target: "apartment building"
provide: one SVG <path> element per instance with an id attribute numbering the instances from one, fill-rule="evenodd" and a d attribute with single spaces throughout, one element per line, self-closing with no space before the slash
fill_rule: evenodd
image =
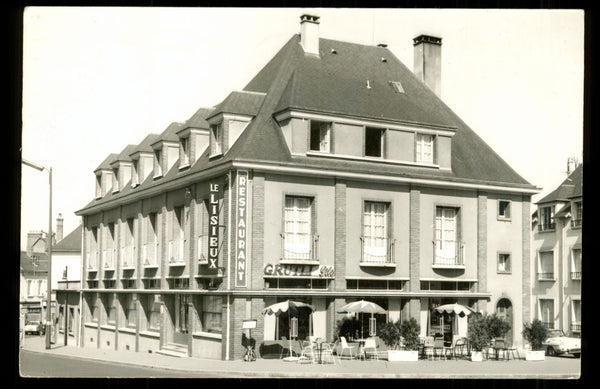
<path id="1" fill-rule="evenodd" d="M 376 315 L 376 323 L 416 317 L 423 335 L 440 331 L 449 337 L 466 334 L 466 318 L 442 319 L 431 312 L 436 305 L 457 302 L 485 312 L 499 312 L 514 326 L 508 337 L 520 348 L 522 322 L 530 320 L 531 195 L 540 191 L 520 176 L 440 100 L 441 38 L 422 35 L 412 41 L 415 53 L 414 74 L 384 45 L 371 46 L 320 38 L 318 16 L 301 15 L 300 34 L 294 35 L 241 91 L 233 91 L 217 106 L 198 109 L 186 122 L 170 124 L 161 134 L 150 134 L 139 143 L 107 157 L 96 169 L 96 197 L 77 213 L 83 220 L 83 264 L 82 346 L 146 352 L 159 352 L 228 360 L 242 357 L 242 322 L 256 319 L 252 335 L 258 346 L 289 337 L 290 318 L 261 315 L 266 306 L 289 299 L 311 303 L 316 311 L 296 318 L 299 340 L 311 335 L 333 340 L 340 307 L 349 302 L 366 298 L 386 308 L 386 315 Z"/>
<path id="2" fill-rule="evenodd" d="M 562 329 L 566 335 L 581 336 L 581 299 L 582 261 L 583 165 L 576 166 L 568 163 L 568 177 L 555 189 L 536 203 L 537 207 L 532 216 L 533 249 L 532 254 L 532 304 L 536 318 L 540 319 L 549 329 Z"/>

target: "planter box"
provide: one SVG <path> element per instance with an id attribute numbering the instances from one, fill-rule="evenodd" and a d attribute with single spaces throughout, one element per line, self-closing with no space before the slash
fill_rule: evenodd
<path id="1" fill-rule="evenodd" d="M 543 350 L 535 350 L 537 351 L 526 350 L 526 352 L 525 359 L 529 361 L 541 361 L 545 360 L 545 351 Z"/>
<path id="2" fill-rule="evenodd" d="M 418 351 L 408 350 L 388 350 L 388 361 L 418 361 Z"/>
<path id="3" fill-rule="evenodd" d="M 474 362 L 482 362 L 483 360 L 483 352 L 481 351 L 471 351 L 471 360 Z"/>

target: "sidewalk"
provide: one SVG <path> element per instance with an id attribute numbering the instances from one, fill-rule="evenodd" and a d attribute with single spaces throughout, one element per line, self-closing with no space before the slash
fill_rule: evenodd
<path id="1" fill-rule="evenodd" d="M 426 378 L 498 378 L 569 379 L 578 378 L 580 373 L 580 359 L 570 358 L 547 357 L 545 361 L 534 362 L 522 360 L 473 362 L 465 360 L 403 362 L 345 360 L 340 363 L 323 365 L 301 364 L 274 359 L 259 359 L 254 362 L 213 360 L 196 358 L 179 358 L 156 354 L 125 351 L 104 350 L 88 347 L 76 347 L 74 343 L 64 346 L 61 342 L 52 345 L 51 350 L 45 350 L 45 337 L 26 337 L 22 349 L 38 353 L 48 353 L 68 357 L 102 361 L 118 364 L 139 366 L 198 373 L 198 377 L 245 378 Z"/>

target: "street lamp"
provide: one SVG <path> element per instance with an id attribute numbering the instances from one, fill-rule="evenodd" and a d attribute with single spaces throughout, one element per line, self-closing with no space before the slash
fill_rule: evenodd
<path id="1" fill-rule="evenodd" d="M 51 284 L 52 262 L 52 168 L 50 167 L 49 169 L 35 163 L 22 159 L 22 163 L 40 171 L 47 170 L 49 174 L 49 221 L 47 242 L 48 252 L 48 262 L 47 285 L 47 300 L 46 323 L 45 335 L 46 337 L 46 349 L 51 349 L 51 343 L 52 320 L 51 315 Z"/>

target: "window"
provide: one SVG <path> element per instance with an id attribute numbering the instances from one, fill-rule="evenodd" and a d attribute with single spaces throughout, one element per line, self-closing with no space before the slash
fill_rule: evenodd
<path id="1" fill-rule="evenodd" d="M 364 152 L 365 156 L 374 157 L 383 157 L 383 150 L 384 130 L 379 128 L 365 127 L 365 147 Z"/>
<path id="2" fill-rule="evenodd" d="M 539 207 L 539 221 L 538 230 L 541 231 L 554 230 L 555 226 L 554 215 L 554 210 L 552 206 Z"/>
<path id="3" fill-rule="evenodd" d="M 119 192 L 120 188 L 119 187 L 119 170 L 118 168 L 114 168 L 113 170 L 112 179 L 112 192 L 114 193 Z"/>
<path id="4" fill-rule="evenodd" d="M 180 141 L 180 145 L 181 149 L 180 158 L 181 158 L 180 165 L 182 167 L 188 166 L 190 162 L 190 154 L 189 141 L 189 137 L 185 137 L 187 138 L 181 138 Z"/>
<path id="5" fill-rule="evenodd" d="M 146 308 L 145 306 L 147 325 L 147 330 L 152 331 L 160 331 L 160 309 L 162 304 L 161 302 L 160 295 L 153 295 L 151 294 L 146 296 Z"/>
<path id="6" fill-rule="evenodd" d="M 102 196 L 102 176 L 101 174 L 97 174 L 96 177 L 96 198 L 101 198 Z"/>
<path id="7" fill-rule="evenodd" d="M 163 173 L 162 170 L 162 159 L 161 157 L 162 149 L 159 149 L 154 151 L 154 157 L 155 155 L 154 162 L 154 177 L 161 177 Z"/>
<path id="8" fill-rule="evenodd" d="M 571 310 L 571 332 L 576 333 L 580 333 L 581 331 L 581 300 L 577 299 L 572 299 Z"/>
<path id="9" fill-rule="evenodd" d="M 98 294 L 94 293 L 87 297 L 91 322 L 99 323 L 99 315 L 100 311 L 98 305 L 98 300 L 97 295 Z"/>
<path id="10" fill-rule="evenodd" d="M 209 225 L 208 204 L 208 200 L 204 200 L 199 203 L 197 207 L 199 215 L 198 216 L 200 229 L 199 227 L 198 241 L 197 258 L 200 263 L 208 263 L 208 245 Z"/>
<path id="11" fill-rule="evenodd" d="M 542 252 L 539 252 L 538 275 L 538 280 L 549 280 L 553 281 L 554 279 L 553 251 L 546 251 Z"/>
<path id="12" fill-rule="evenodd" d="M 359 279 L 348 279 L 346 282 L 346 288 L 349 290 L 359 290 L 363 289 L 372 290 L 403 290 L 404 282 L 400 280 L 381 280 Z"/>
<path id="13" fill-rule="evenodd" d="M 201 313 L 202 327 L 205 332 L 221 333 L 222 300 L 222 296 L 204 296 L 202 303 L 202 309 Z"/>
<path id="14" fill-rule="evenodd" d="M 508 253 L 499 253 L 498 256 L 498 263 L 497 272 L 500 273 L 511 273 L 511 255 Z"/>
<path id="15" fill-rule="evenodd" d="M 43 286 L 43 280 L 38 280 L 37 283 L 37 295 L 40 296 L 46 295 L 45 290 L 45 289 Z"/>
<path id="16" fill-rule="evenodd" d="M 330 152 L 331 123 L 326 122 L 310 121 L 310 151 Z"/>
<path id="17" fill-rule="evenodd" d="M 139 183 L 139 173 L 140 175 L 139 168 L 139 160 L 137 159 L 132 159 L 132 170 L 131 187 L 135 187 L 140 184 Z"/>
<path id="18" fill-rule="evenodd" d="M 458 216 L 458 208 L 450 207 L 441 207 L 436 207 L 435 226 L 435 252 L 434 265 L 442 265 L 446 266 L 459 265 L 463 265 L 462 256 L 459 250 L 460 244 L 459 245 Z"/>
<path id="19" fill-rule="evenodd" d="M 107 321 L 107 323 L 111 325 L 115 325 L 116 321 L 117 309 L 116 304 L 116 300 L 113 294 L 109 294 L 104 296 L 104 305 L 106 313 Z"/>
<path id="20" fill-rule="evenodd" d="M 157 224 L 157 213 L 150 213 L 145 217 L 144 230 L 144 242 L 142 250 L 143 260 L 144 265 L 149 266 L 153 266 L 157 264 L 157 232 L 156 228 Z"/>
<path id="21" fill-rule="evenodd" d="M 285 198 L 283 246 L 284 246 L 283 259 L 300 260 L 310 260 L 314 259 L 312 253 L 312 242 L 311 225 L 312 219 L 311 211 L 312 199 L 307 197 L 287 196 Z"/>
<path id="22" fill-rule="evenodd" d="M 581 279 L 582 267 L 582 253 L 581 249 L 573 249 L 572 251 L 571 274 L 571 279 L 574 280 L 579 280 Z"/>
<path id="23" fill-rule="evenodd" d="M 32 291 L 33 281 L 31 280 L 27 280 L 27 296 L 33 296 L 33 289 Z"/>
<path id="24" fill-rule="evenodd" d="M 108 269 L 114 269 L 115 265 L 114 261 L 115 257 L 114 249 L 115 233 L 115 228 L 114 223 L 111 222 L 106 225 L 105 231 L 105 240 L 103 256 L 104 267 Z"/>
<path id="25" fill-rule="evenodd" d="M 582 221 L 582 201 L 577 201 L 573 203 L 573 210 L 572 215 L 571 226 L 572 228 L 577 227 L 581 227 Z"/>
<path id="26" fill-rule="evenodd" d="M 88 268 L 91 269 L 98 269 L 98 228 L 95 226 L 91 228 L 89 239 L 89 247 Z"/>
<path id="27" fill-rule="evenodd" d="M 511 208 L 511 202 L 507 200 L 498 200 L 498 218 L 501 219 L 507 220 L 511 218 L 511 212 L 510 214 Z"/>
<path id="28" fill-rule="evenodd" d="M 383 263 L 388 262 L 388 207 L 388 203 L 380 202 L 365 201 L 363 207 L 363 243 L 362 258 L 361 262 L 374 263 Z"/>
<path id="29" fill-rule="evenodd" d="M 137 298 L 135 293 L 125 294 L 125 302 L 124 302 L 126 326 L 131 328 L 135 328 L 136 326 L 137 302 Z"/>
<path id="30" fill-rule="evenodd" d="M 547 329 L 554 329 L 554 299 L 539 299 L 539 317 L 543 324 Z"/>
<path id="31" fill-rule="evenodd" d="M 416 134 L 416 163 L 433 163 L 433 158 L 434 136 L 426 134 Z"/>
<path id="32" fill-rule="evenodd" d="M 168 253 L 169 262 L 180 262 L 184 261 L 184 206 L 179 206 L 174 208 L 171 214 L 171 225 L 170 225 Z"/>
<path id="33" fill-rule="evenodd" d="M 213 125 L 211 126 L 212 138 L 213 143 L 212 146 L 212 151 L 211 155 L 217 155 L 222 154 L 223 133 L 222 128 L 222 123 L 218 123 L 220 124 Z"/>
<path id="34" fill-rule="evenodd" d="M 135 266 L 134 244 L 133 240 L 134 234 L 134 218 L 128 218 L 123 224 L 123 230 L 121 254 L 122 264 L 123 267 L 131 267 Z"/>

